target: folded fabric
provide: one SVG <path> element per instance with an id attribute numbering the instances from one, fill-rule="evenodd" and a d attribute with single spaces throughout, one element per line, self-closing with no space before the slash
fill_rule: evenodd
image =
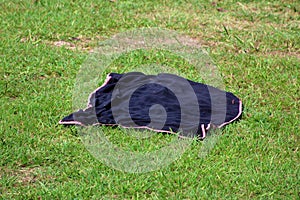
<path id="1" fill-rule="evenodd" d="M 100 125 L 113 126 L 118 125 L 125 128 L 130 128 L 149 129 L 157 132 L 176 133 L 183 137 L 198 137 L 202 139 L 206 137 L 208 131 L 213 127 L 220 128 L 240 118 L 242 113 L 242 103 L 240 99 L 231 93 L 216 88 L 205 84 L 195 82 L 176 75 L 170 74 L 146 75 L 139 72 L 132 72 L 124 74 L 110 73 L 103 85 L 89 95 L 87 108 L 79 110 L 63 118 L 59 123 L 66 125 L 79 125 L 83 126 L 96 125 Z"/>

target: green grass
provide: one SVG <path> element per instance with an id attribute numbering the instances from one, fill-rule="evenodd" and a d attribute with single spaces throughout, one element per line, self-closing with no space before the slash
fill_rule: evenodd
<path id="1" fill-rule="evenodd" d="M 73 1 L 61 0 L 9 1 L 0 0 L 0 7 L 0 137 L 0 198 L 7 199 L 162 199 L 168 198 L 175 199 L 300 199 L 300 156 L 299 152 L 300 136 L 299 112 L 300 40 L 300 4 L 296 1 L 225 1 L 214 3 L 210 1 L 101 1 L 81 0 Z M 242 99 L 245 107 L 242 120 L 224 128 L 215 146 L 205 158 L 199 155 L 204 142 L 193 142 L 188 150 L 178 159 L 170 165 L 159 170 L 141 174 L 118 171 L 102 163 L 91 155 L 82 143 L 81 138 L 75 128 L 68 128 L 58 125 L 58 121 L 73 110 L 72 96 L 77 72 L 88 56 L 98 43 L 118 33 L 139 27 L 159 27 L 174 30 L 185 34 L 198 41 L 210 55 L 222 75 L 226 90 L 234 93 Z M 105 129 L 107 135 L 115 144 L 131 150 L 147 151 L 159 148 L 166 141 L 172 140 L 173 136 L 157 135 L 148 141 L 142 140 L 135 141 L 118 129 Z M 111 67 L 116 67 L 116 71 L 130 70 L 130 63 L 134 66 L 156 59 L 177 68 L 181 72 L 194 79 L 198 79 L 181 59 L 175 60 L 168 53 L 143 55 L 148 59 L 141 60 L 142 53 L 132 52 L 132 60 L 116 60 Z M 68 42 L 66 46 L 56 46 L 58 41 Z"/>

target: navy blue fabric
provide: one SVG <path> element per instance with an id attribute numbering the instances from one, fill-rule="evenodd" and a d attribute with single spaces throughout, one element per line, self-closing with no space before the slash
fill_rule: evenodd
<path id="1" fill-rule="evenodd" d="M 88 107 L 86 109 L 75 112 L 67 116 L 60 121 L 61 124 L 97 125 L 120 125 L 124 127 L 149 128 L 159 132 L 179 132 L 184 136 L 192 136 L 205 137 L 205 131 L 209 130 L 212 126 L 217 127 L 221 127 L 238 119 L 241 117 L 241 103 L 240 99 L 231 93 L 204 84 L 191 81 L 175 75 L 169 74 L 147 75 L 137 72 L 132 72 L 124 74 L 110 73 L 108 82 L 90 95 Z M 151 117 L 151 109 L 155 107 L 152 111 L 154 112 Z M 178 99 L 178 94 L 184 98 Z M 183 116 L 182 105 L 185 110 Z M 129 116 L 124 113 L 128 112 Z M 188 83 L 190 87 L 186 87 Z M 196 102 L 192 100 L 196 98 Z"/>

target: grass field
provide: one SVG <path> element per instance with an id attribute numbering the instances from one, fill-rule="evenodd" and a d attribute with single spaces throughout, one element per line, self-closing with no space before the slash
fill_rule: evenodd
<path id="1" fill-rule="evenodd" d="M 296 199 L 300 199 L 300 126 L 299 121 L 300 89 L 300 1 L 213 1 L 194 0 L 190 1 L 140 1 L 42 0 L 12 1 L 0 0 L 0 149 L 0 199 L 146 199 Z M 204 158 L 198 155 L 204 142 L 193 142 L 189 150 L 169 166 L 156 171 L 145 173 L 127 173 L 113 169 L 97 160 L 87 151 L 75 129 L 57 125 L 60 119 L 73 111 L 72 96 L 77 73 L 81 65 L 98 43 L 116 34 L 127 30 L 142 27 L 157 27 L 175 30 L 197 40 L 210 55 L 222 75 L 226 90 L 234 93 L 243 100 L 244 107 L 243 120 L 225 127 L 217 143 L 208 156 Z M 153 149 L 159 141 L 169 140 L 170 136 L 158 135 L 149 144 L 145 144 L 145 149 Z M 127 136 L 117 136 L 120 129 L 107 129 L 112 136 L 131 144 Z M 140 58 L 138 53 L 131 62 L 137 64 Z M 137 143 L 127 148 L 139 150 Z"/>

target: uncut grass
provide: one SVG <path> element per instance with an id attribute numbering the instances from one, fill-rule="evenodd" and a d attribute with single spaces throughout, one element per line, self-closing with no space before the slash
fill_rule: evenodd
<path id="1" fill-rule="evenodd" d="M 245 1 L 233 2 L 219 2 L 215 5 L 206 1 L 197 1 L 137 2 L 81 1 L 77 2 L 61 1 L 29 1 L 15 2 L 1 1 L 0 64 L 0 92 L 1 114 L 0 192 L 3 198 L 82 198 L 114 198 L 118 199 L 131 198 L 182 198 L 195 199 L 200 197 L 204 199 L 219 198 L 252 198 L 297 199 L 299 195 L 299 97 L 299 5 L 296 1 L 250 2 Z M 76 129 L 65 128 L 57 125 L 58 120 L 72 111 L 72 94 L 77 71 L 87 56 L 87 51 L 81 48 L 93 49 L 98 42 L 120 31 L 143 26 L 156 26 L 173 29 L 187 34 L 199 40 L 208 51 L 222 74 L 227 90 L 233 92 L 242 98 L 245 108 L 242 120 L 225 128 L 215 146 L 205 159 L 199 155 L 202 145 L 192 143 L 191 148 L 172 164 L 160 170 L 144 174 L 129 174 L 115 170 L 103 164 L 90 155 L 82 143 Z M 52 44 L 57 41 L 66 41 L 76 44 L 77 50 L 70 50 L 67 46 L 60 48 Z M 149 143 L 145 150 L 154 146 Z"/>

